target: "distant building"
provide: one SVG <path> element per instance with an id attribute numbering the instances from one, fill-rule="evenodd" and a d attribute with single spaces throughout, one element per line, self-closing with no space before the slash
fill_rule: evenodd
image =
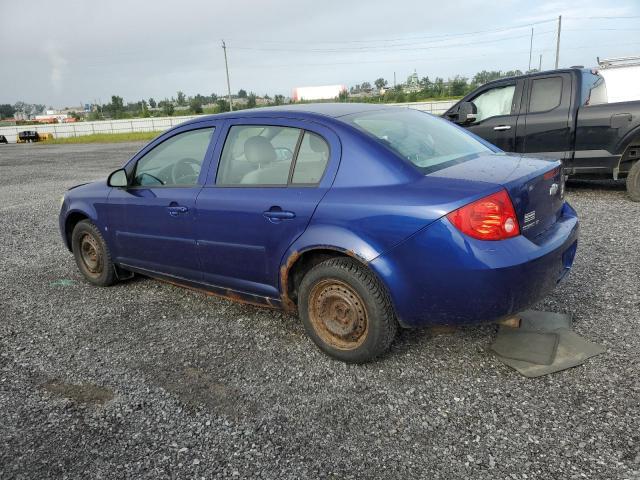
<path id="1" fill-rule="evenodd" d="M 417 92 L 420 91 L 420 82 L 416 70 L 414 70 L 414 73 L 410 75 L 407 79 L 406 83 L 402 87 L 404 92 L 407 93 Z"/>
<path id="2" fill-rule="evenodd" d="M 298 87 L 294 88 L 292 96 L 292 101 L 311 100 L 326 100 L 333 99 L 339 96 L 342 92 L 347 91 L 347 87 L 344 85 L 327 85 L 323 86 L 316 86 Z"/>
<path id="3" fill-rule="evenodd" d="M 40 123 L 63 123 L 74 122 L 75 118 L 70 117 L 66 114 L 56 113 L 49 114 L 48 112 L 56 112 L 54 111 L 47 111 L 47 114 L 43 115 L 36 115 L 34 120 Z"/>

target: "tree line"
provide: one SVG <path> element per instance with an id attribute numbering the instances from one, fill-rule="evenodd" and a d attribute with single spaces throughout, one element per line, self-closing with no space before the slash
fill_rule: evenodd
<path id="1" fill-rule="evenodd" d="M 387 80 L 382 77 L 377 78 L 373 83 L 367 81 L 354 85 L 347 91 L 340 94 L 337 101 L 397 103 L 434 99 L 459 98 L 481 85 L 499 78 L 522 75 L 523 71 L 517 70 L 502 71 L 498 70 L 489 71 L 483 70 L 470 78 L 458 75 L 446 80 L 438 76 L 432 79 L 427 76 L 421 78 L 413 85 L 401 84 L 390 86 Z M 212 93 L 208 95 L 199 94 L 188 96 L 179 90 L 174 97 L 158 100 L 151 98 L 125 103 L 123 97 L 113 94 L 109 103 L 92 105 L 92 110 L 87 115 L 87 120 L 98 120 L 108 118 L 114 119 L 194 114 L 226 112 L 230 110 L 228 98 Z M 283 95 L 265 96 L 259 97 L 254 93 L 241 89 L 232 98 L 236 110 L 259 106 L 280 105 L 287 101 Z M 0 104 L 0 119 L 9 118 L 19 111 L 27 116 L 44 113 L 46 106 L 39 104 L 30 104 L 20 101 L 13 105 L 7 104 Z M 71 111 L 70 115 L 80 119 L 79 112 Z"/>
<path id="2" fill-rule="evenodd" d="M 420 78 L 416 85 L 400 84 L 391 87 L 387 80 L 382 77 L 377 78 L 373 83 L 365 82 L 352 86 L 349 90 L 340 95 L 339 100 L 344 101 L 398 103 L 434 99 L 461 98 L 481 85 L 500 78 L 522 75 L 522 70 L 496 71 L 488 71 L 484 70 L 475 74 L 471 79 L 458 75 L 445 80 L 439 76 L 431 79 L 427 76 Z M 532 70 L 526 73 L 531 73 L 538 70 Z"/>

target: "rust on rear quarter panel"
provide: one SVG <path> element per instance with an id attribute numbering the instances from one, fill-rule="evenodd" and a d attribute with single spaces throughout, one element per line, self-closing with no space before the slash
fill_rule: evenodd
<path id="1" fill-rule="evenodd" d="M 286 312 L 293 313 L 296 311 L 296 303 L 288 296 L 288 282 L 290 270 L 300 256 L 300 252 L 294 251 L 288 258 L 284 265 L 281 266 L 280 273 L 281 297 L 282 307 Z"/>

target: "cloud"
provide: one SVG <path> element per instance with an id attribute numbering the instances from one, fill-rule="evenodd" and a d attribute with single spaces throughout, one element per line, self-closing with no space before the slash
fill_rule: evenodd
<path id="1" fill-rule="evenodd" d="M 0 73 L 0 103 L 21 100 L 59 106 L 123 96 L 126 102 L 152 97 L 159 99 L 174 96 L 179 89 L 189 95 L 227 92 L 221 38 L 227 42 L 232 91 L 242 88 L 260 94 L 289 94 L 294 86 L 313 84 L 355 84 L 381 77 L 404 79 L 416 69 L 419 77 L 471 76 L 480 70 L 525 70 L 529 63 L 530 29 L 523 24 L 535 23 L 533 59 L 542 59 L 543 68 L 554 67 L 556 16 L 563 14 L 560 65 L 594 65 L 597 57 L 632 56 L 640 51 L 635 15 L 640 15 L 639 0 L 537 0 L 503 0 L 495 3 L 482 0 L 415 0 L 348 2 L 341 0 L 272 0 L 268 2 L 256 0 L 213 1 L 209 0 L 176 0 L 88 2 L 84 0 L 30 0 L 29 27 L 16 20 L 24 15 L 23 1 L 1 1 L 0 45 L 4 46 Z M 584 19 L 588 16 L 618 16 L 622 19 Z"/>

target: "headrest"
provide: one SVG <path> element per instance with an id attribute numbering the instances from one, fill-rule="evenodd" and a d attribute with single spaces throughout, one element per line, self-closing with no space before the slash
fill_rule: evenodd
<path id="1" fill-rule="evenodd" d="M 274 162 L 277 158 L 275 150 L 271 143 L 267 138 L 260 136 L 254 136 L 247 139 L 244 144 L 244 153 L 247 161 L 257 166 L 264 166 Z"/>

